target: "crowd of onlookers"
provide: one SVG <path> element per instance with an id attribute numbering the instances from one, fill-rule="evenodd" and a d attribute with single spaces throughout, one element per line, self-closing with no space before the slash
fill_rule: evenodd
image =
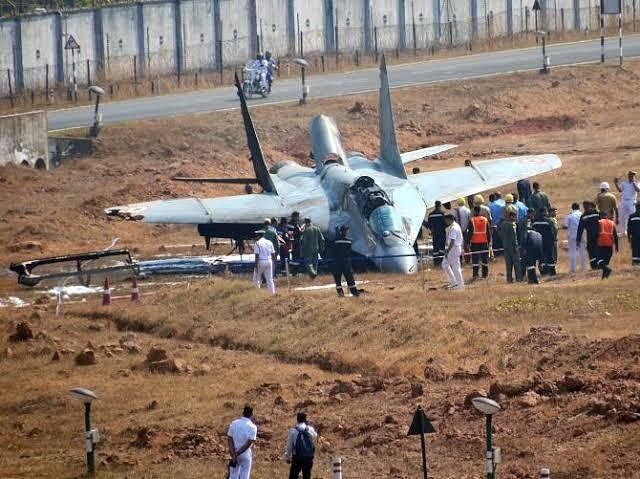
<path id="1" fill-rule="evenodd" d="M 575 272 L 578 259 L 582 271 L 586 271 L 586 260 L 588 255 L 590 269 L 602 269 L 602 278 L 607 278 L 611 273 L 610 261 L 614 250 L 618 251 L 618 236 L 628 236 L 632 251 L 632 264 L 640 264 L 640 205 L 637 201 L 640 184 L 635 180 L 636 172 L 629 171 L 626 180 L 613 179 L 620 196 L 620 202 L 607 182 L 602 182 L 594 200 L 583 200 L 581 212 L 579 203 L 574 203 L 561 225 L 558 220 L 557 211 L 538 182 L 530 183 L 526 178 L 517 182 L 517 191 L 503 195 L 499 191 L 489 194 L 487 205 L 483 196 L 478 194 L 465 198 L 458 198 L 453 204 L 436 201 L 434 208 L 423 223 L 431 232 L 434 264 L 443 266 L 452 289 L 463 289 L 465 283 L 461 270 L 461 263 L 470 263 L 472 270 L 470 281 L 488 277 L 490 260 L 496 256 L 504 256 L 507 282 L 526 280 L 530 283 L 539 283 L 538 274 L 555 276 L 558 257 L 558 229 L 568 229 L 567 240 L 570 273 Z"/>

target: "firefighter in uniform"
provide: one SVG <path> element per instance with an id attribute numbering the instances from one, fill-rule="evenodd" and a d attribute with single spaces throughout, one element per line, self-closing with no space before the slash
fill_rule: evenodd
<path id="1" fill-rule="evenodd" d="M 583 213 L 578 224 L 578 228 L 576 236 L 576 243 L 579 250 L 582 239 L 583 230 L 586 232 L 586 247 L 589 259 L 590 267 L 593 270 L 597 269 L 597 242 L 599 226 L 599 216 L 595 208 L 595 203 L 588 201 L 583 201 Z"/>
<path id="2" fill-rule="evenodd" d="M 557 236 L 557 228 L 554 223 L 548 215 L 548 209 L 543 207 L 539 209 L 532 226 L 535 230 L 541 234 L 542 238 L 542 257 L 540 273 L 543 275 L 547 274 L 552 276 L 556 274 L 555 262 L 553 258 L 554 247 Z"/>
<path id="3" fill-rule="evenodd" d="M 513 275 L 513 271 L 515 271 L 515 279 L 522 282 L 521 262 L 518 245 L 517 227 L 516 223 L 517 211 L 508 211 L 508 218 L 501 221 L 499 230 L 502 240 L 504 252 L 507 282 L 511 284 L 514 280 Z"/>
<path id="4" fill-rule="evenodd" d="M 488 274 L 488 257 L 489 245 L 491 242 L 491 228 L 489 220 L 482 214 L 480 206 L 478 205 L 474 207 L 474 214 L 470 219 L 467 231 L 467 236 L 469 239 L 469 247 L 471 254 L 473 275 L 471 281 L 478 279 L 479 268 L 482 264 L 482 278 L 487 278 Z"/>
<path id="5" fill-rule="evenodd" d="M 542 246 L 543 244 L 542 235 L 529 226 L 523 237 L 522 242 L 520 246 L 521 250 L 521 257 L 525 265 L 527 278 L 529 284 L 538 284 L 539 282 L 536 270 L 536 263 L 542 261 Z"/>
<path id="6" fill-rule="evenodd" d="M 629 241 L 631 245 L 632 253 L 632 265 L 640 265 L 640 202 L 635 202 L 635 212 L 630 215 L 627 224 L 627 233 Z"/>
<path id="7" fill-rule="evenodd" d="M 344 275 L 350 291 L 353 296 L 359 296 L 359 292 L 356 287 L 355 282 L 351 258 L 351 250 L 352 240 L 348 237 L 349 225 L 342 225 L 337 231 L 336 238 L 333 244 L 332 259 L 332 271 L 336 286 L 336 290 L 339 297 L 344 297 L 344 292 L 342 286 L 342 276 Z"/>
<path id="8" fill-rule="evenodd" d="M 608 266 L 613 253 L 614 244 L 616 252 L 618 252 L 618 237 L 614 221 L 610 219 L 608 214 L 604 212 L 600 212 L 599 227 L 597 243 L 598 247 L 598 268 L 602 269 L 602 279 L 608 278 L 612 271 L 612 269 Z"/>
<path id="9" fill-rule="evenodd" d="M 442 261 L 446 244 L 445 212 L 442 208 L 442 205 L 440 201 L 435 201 L 435 209 L 429 214 L 425 225 L 431 232 L 433 249 L 434 265 L 440 265 Z"/>

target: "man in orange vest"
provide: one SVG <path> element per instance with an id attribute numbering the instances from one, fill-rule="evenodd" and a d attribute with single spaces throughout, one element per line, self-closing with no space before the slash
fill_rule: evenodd
<path id="1" fill-rule="evenodd" d="M 478 277 L 480 263 L 482 266 L 482 278 L 487 278 L 488 274 L 488 269 L 489 245 L 491 242 L 491 228 L 489 220 L 483 215 L 480 206 L 476 205 L 474 208 L 474 213 L 469 222 L 467 230 L 467 237 L 469 240 L 472 262 L 472 267 L 473 275 L 471 281 L 475 281 Z"/>
<path id="2" fill-rule="evenodd" d="M 613 253 L 614 244 L 616 252 L 618 252 L 618 237 L 614 221 L 610 219 L 608 212 L 600 212 L 599 226 L 597 242 L 598 250 L 598 268 L 602 269 L 602 279 L 608 278 L 612 271 L 612 269 L 608 266 Z"/>

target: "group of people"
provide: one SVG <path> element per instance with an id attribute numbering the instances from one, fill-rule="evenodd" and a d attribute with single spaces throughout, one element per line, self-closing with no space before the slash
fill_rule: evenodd
<path id="1" fill-rule="evenodd" d="M 251 67 L 257 74 L 263 88 L 270 93 L 273 82 L 273 76 L 278 67 L 276 61 L 272 56 L 271 51 L 265 51 L 264 56 L 261 52 L 256 55 L 256 59 L 252 62 Z"/>
<path id="2" fill-rule="evenodd" d="M 303 265 L 311 279 L 315 279 L 318 274 L 319 257 L 328 253 L 338 296 L 344 296 L 344 291 L 342 287 L 342 277 L 344 276 L 352 296 L 358 296 L 360 292 L 356 289 L 351 256 L 351 241 L 348 225 L 344 224 L 336 229 L 335 240 L 328 246 L 320 228 L 311 222 L 311 218 L 304 218 L 304 222 L 300 224 L 300 212 L 294 211 L 289 219 L 282 217 L 278 223 L 276 219 L 265 218 L 262 229 L 255 232 L 259 238 L 254 244 L 255 264 L 253 280 L 256 287 L 260 288 L 263 280 L 271 293 L 275 295 L 275 288 L 274 277 L 276 273 L 274 266 L 279 256 L 279 263 L 281 274 L 287 274 L 288 265 Z"/>
<path id="3" fill-rule="evenodd" d="M 228 474 L 228 479 L 249 479 L 252 467 L 252 448 L 257 438 L 257 427 L 253 420 L 253 408 L 247 404 L 243 409 L 241 417 L 232 421 L 228 429 L 227 436 L 229 453 Z M 284 455 L 286 462 L 290 464 L 289 479 L 297 479 L 302 472 L 302 479 L 310 479 L 318 436 L 313 426 L 307 423 L 307 415 L 303 411 L 296 414 L 296 424 L 288 430 Z"/>
<path id="4" fill-rule="evenodd" d="M 504 256 L 507 282 L 522 281 L 526 278 L 529 283 L 539 283 L 538 274 L 555 276 L 558 253 L 558 228 L 557 209 L 551 206 L 548 195 L 542 191 L 539 183 L 534 182 L 531 189 L 528 180 L 520 180 L 516 186 L 519 191 L 502 196 L 500 192 L 491 193 L 488 206 L 484 204 L 484 198 L 479 194 L 469 198 L 472 209 L 468 208 L 466 198 L 459 198 L 450 212 L 445 211 L 441 202 L 436 200 L 434 210 L 429 214 L 424 224 L 432 232 L 434 264 L 440 263 L 447 276 L 450 289 L 463 289 L 465 284 L 460 261 L 472 262 L 472 281 L 489 276 L 489 260 L 500 253 Z M 592 269 L 602 269 L 602 279 L 607 278 L 611 273 L 610 261 L 614 250 L 618 251 L 618 236 L 628 236 L 632 250 L 632 265 L 640 264 L 640 204 L 637 200 L 640 184 L 635 180 L 636 172 L 629 170 L 626 182 L 615 178 L 614 183 L 621 194 L 620 208 L 606 181 L 602 183 L 595 201 L 584 201 L 582 213 L 578 203 L 573 203 L 571 212 L 565 217 L 562 227 L 568 230 L 569 273 L 576 272 L 576 258 L 580 259 L 583 272 L 586 268 L 586 251 Z M 586 232 L 586 242 L 582 242 L 582 232 Z"/>

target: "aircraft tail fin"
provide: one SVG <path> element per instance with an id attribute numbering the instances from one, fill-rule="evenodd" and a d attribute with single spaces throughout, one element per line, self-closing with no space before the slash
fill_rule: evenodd
<path id="1" fill-rule="evenodd" d="M 379 126 L 380 148 L 379 161 L 386 169 L 388 173 L 400 178 L 407 178 L 402 159 L 398 148 L 395 131 L 386 64 L 385 56 L 383 55 L 381 60 L 380 69 L 379 115 Z"/>
<path id="2" fill-rule="evenodd" d="M 248 146 L 250 151 L 252 161 L 258 184 L 262 187 L 263 191 L 276 194 L 277 192 L 268 170 L 260 144 L 247 106 L 246 99 L 242 90 L 242 86 L 236 72 L 235 77 L 235 84 L 241 105 L 241 111 L 243 118 L 247 139 Z"/>

